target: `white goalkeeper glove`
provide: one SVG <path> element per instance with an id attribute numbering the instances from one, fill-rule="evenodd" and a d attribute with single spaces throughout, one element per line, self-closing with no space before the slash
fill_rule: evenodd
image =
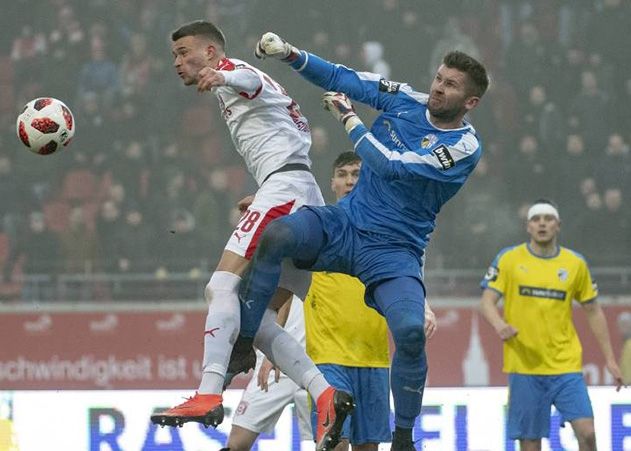
<path id="1" fill-rule="evenodd" d="M 285 41 L 277 35 L 268 31 L 261 38 L 257 44 L 254 52 L 256 57 L 260 59 L 264 59 L 269 56 L 284 61 L 291 61 L 299 55 L 300 51 L 295 47 Z"/>
<path id="2" fill-rule="evenodd" d="M 322 104 L 325 110 L 327 110 L 338 120 L 344 124 L 345 128 L 348 133 L 356 126 L 363 123 L 362 122 L 357 115 L 349 98 L 344 93 L 334 92 L 326 92 L 322 98 Z"/>

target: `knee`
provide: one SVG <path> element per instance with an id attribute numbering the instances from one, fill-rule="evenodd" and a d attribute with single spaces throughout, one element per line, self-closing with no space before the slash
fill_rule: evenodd
<path id="1" fill-rule="evenodd" d="M 207 303 L 210 305 L 214 298 L 218 297 L 226 300 L 230 298 L 233 293 L 236 296 L 237 289 L 240 283 L 241 279 L 239 276 L 228 271 L 220 271 L 218 270 L 213 273 L 209 281 L 206 285 L 204 291 L 204 297 Z"/>
<path id="2" fill-rule="evenodd" d="M 580 449 L 592 450 L 596 450 L 596 437 L 594 427 L 590 428 L 586 428 L 582 430 L 576 432 L 576 436 L 580 446 Z"/>
<path id="3" fill-rule="evenodd" d="M 269 223 L 266 227 L 261 237 L 257 246 L 257 252 L 259 257 L 263 256 L 270 257 L 276 256 L 279 257 L 283 257 L 284 255 L 295 242 L 295 236 L 291 227 L 280 218 Z"/>
<path id="4" fill-rule="evenodd" d="M 398 351 L 409 357 L 419 357 L 424 352 L 425 342 L 425 336 L 423 322 L 411 319 L 391 329 L 397 352 Z"/>

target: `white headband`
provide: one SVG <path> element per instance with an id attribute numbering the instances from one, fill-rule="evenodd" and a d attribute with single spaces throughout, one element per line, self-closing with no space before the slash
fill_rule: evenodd
<path id="1" fill-rule="evenodd" d="M 559 221 L 559 214 L 557 209 L 553 205 L 546 203 L 537 203 L 530 207 L 527 213 L 527 220 L 530 221 L 534 216 L 539 215 L 549 215 L 554 216 Z"/>

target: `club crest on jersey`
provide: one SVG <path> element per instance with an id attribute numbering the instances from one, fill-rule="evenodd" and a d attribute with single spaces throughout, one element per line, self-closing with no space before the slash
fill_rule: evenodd
<path id="1" fill-rule="evenodd" d="M 438 139 L 436 135 L 432 134 L 428 134 L 421 139 L 421 146 L 423 149 L 427 149 L 432 147 L 437 141 Z"/>
<path id="2" fill-rule="evenodd" d="M 400 88 L 400 83 L 395 82 L 386 80 L 384 79 L 380 79 L 379 82 L 379 91 L 384 92 L 391 94 L 394 94 L 398 92 Z"/>
<path id="3" fill-rule="evenodd" d="M 436 156 L 443 170 L 446 170 L 454 166 L 455 166 L 455 162 L 450 153 L 446 145 L 441 145 L 436 148 L 431 152 Z"/>
<path id="4" fill-rule="evenodd" d="M 560 268 L 558 271 L 558 276 L 559 280 L 563 282 L 567 280 L 568 278 L 568 272 L 566 269 Z"/>

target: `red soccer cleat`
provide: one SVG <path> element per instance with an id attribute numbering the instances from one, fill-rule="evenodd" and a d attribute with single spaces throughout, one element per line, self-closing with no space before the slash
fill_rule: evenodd
<path id="1" fill-rule="evenodd" d="M 316 403 L 317 409 L 316 451 L 332 451 L 340 441 L 340 436 L 345 418 L 351 413 L 355 406 L 351 394 L 329 387 L 319 396 Z"/>
<path id="2" fill-rule="evenodd" d="M 189 398 L 181 404 L 151 416 L 151 423 L 162 426 L 182 426 L 187 422 L 197 422 L 206 425 L 215 427 L 223 421 L 224 415 L 224 410 L 222 404 L 222 396 L 215 394 L 200 394 L 196 392 L 194 396 Z"/>

